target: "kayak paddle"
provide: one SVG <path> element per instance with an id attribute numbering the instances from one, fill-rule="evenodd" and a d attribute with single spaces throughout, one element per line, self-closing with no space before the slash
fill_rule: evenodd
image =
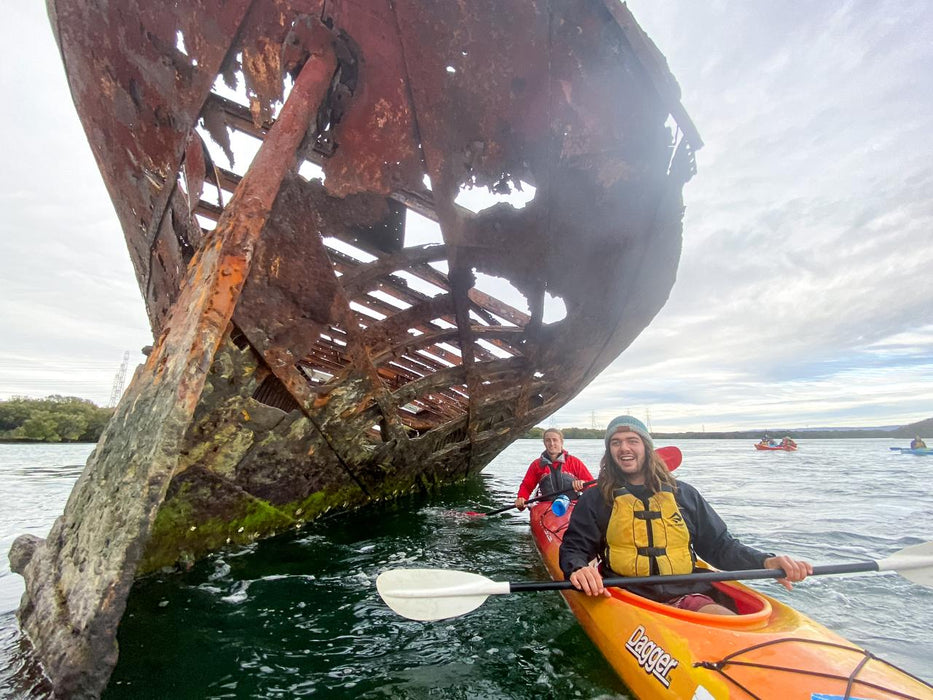
<path id="1" fill-rule="evenodd" d="M 669 470 L 672 471 L 679 467 L 682 462 L 682 452 L 677 446 L 667 446 L 656 449 L 657 454 L 667 465 Z M 544 500 L 552 500 L 556 496 L 573 491 L 575 489 L 569 488 L 561 491 L 558 491 L 526 500 L 526 505 Z M 484 513 L 469 511 L 465 514 L 472 516 L 490 516 L 502 513 L 515 508 L 515 504 Z M 584 487 L 595 484 L 596 480 L 584 482 Z"/>
<path id="2" fill-rule="evenodd" d="M 552 500 L 559 495 L 575 491 L 572 487 L 526 500 L 526 505 L 545 500 Z M 471 515 L 479 515 L 490 516 L 502 513 L 517 507 L 514 505 L 507 506 L 491 511 L 483 513 L 467 512 Z M 584 488 L 597 483 L 595 479 L 583 483 Z"/>
<path id="3" fill-rule="evenodd" d="M 461 616 L 476 609 L 491 595 L 541 591 L 574 589 L 570 581 L 547 581 L 497 582 L 477 574 L 455 570 L 435 569 L 393 569 L 381 573 L 376 580 L 377 590 L 387 605 L 399 615 L 413 620 L 430 621 Z M 933 588 L 933 541 L 908 547 L 882 560 L 815 566 L 811 575 L 823 575 L 866 572 L 895 571 L 914 583 Z M 623 588 L 635 585 L 650 585 L 666 583 L 729 581 L 780 578 L 786 575 L 782 569 L 753 569 L 737 571 L 713 571 L 681 575 L 607 578 L 602 582 L 607 586 Z"/>

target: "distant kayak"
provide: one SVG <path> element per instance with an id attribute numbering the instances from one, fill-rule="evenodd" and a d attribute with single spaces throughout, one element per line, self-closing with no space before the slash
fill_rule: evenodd
<path id="1" fill-rule="evenodd" d="M 754 445 L 757 450 L 770 451 L 797 451 L 797 443 L 791 442 L 786 444 L 776 443 L 772 445 L 759 442 Z"/>
<path id="2" fill-rule="evenodd" d="M 920 456 L 925 455 L 933 455 L 933 448 L 913 448 L 893 447 L 888 448 L 892 451 L 897 451 L 903 454 L 912 454 Z"/>

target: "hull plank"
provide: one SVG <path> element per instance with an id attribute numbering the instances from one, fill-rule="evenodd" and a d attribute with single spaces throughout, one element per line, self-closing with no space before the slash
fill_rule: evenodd
<path id="1" fill-rule="evenodd" d="M 127 0 L 47 0 L 78 113 L 122 226 L 156 341 L 145 365 L 139 369 L 47 540 L 24 536 L 15 543 L 10 560 L 27 581 L 19 618 L 59 696 L 97 697 L 117 658 L 116 631 L 133 578 L 164 566 L 185 565 L 224 546 L 251 542 L 336 510 L 347 510 L 475 475 L 508 444 L 570 400 L 631 343 L 664 305 L 674 281 L 682 243 L 683 185 L 694 174 L 693 150 L 702 146 L 663 58 L 622 3 L 609 0 L 458 2 L 451 0 L 184 0 L 166 5 Z M 478 187 L 500 194 L 534 190 L 523 208 L 502 202 L 474 213 L 459 204 L 461 192 Z M 424 244 L 412 224 L 418 214 L 439 226 L 440 244 Z M 549 322 L 548 297 L 563 301 L 566 317 Z M 258 145 L 251 162 L 237 143 Z"/>

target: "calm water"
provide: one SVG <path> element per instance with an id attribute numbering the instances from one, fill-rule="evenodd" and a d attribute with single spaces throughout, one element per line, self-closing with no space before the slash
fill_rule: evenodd
<path id="1" fill-rule="evenodd" d="M 415 499 L 310 526 L 301 532 L 213 556 L 185 574 L 155 575 L 136 583 L 119 634 L 121 656 L 105 698 L 459 698 L 626 698 L 626 690 L 584 635 L 557 593 L 535 593 L 491 598 L 476 612 L 455 620 L 423 624 L 398 618 L 381 603 L 373 587 L 376 575 L 389 567 L 420 566 L 468 569 L 502 581 L 547 578 L 530 540 L 526 514 L 512 512 L 491 518 L 469 517 L 464 511 L 489 509 L 510 503 L 528 462 L 542 449 L 537 441 L 519 441 L 507 450 L 478 478 L 447 490 L 431 500 Z M 933 458 L 890 453 L 888 440 L 801 441 L 798 453 L 756 453 L 750 441 L 679 441 L 686 458 L 677 475 L 699 487 L 740 538 L 754 545 L 824 563 L 880 558 L 933 537 Z M 20 639 L 13 614 L 23 589 L 21 577 L 10 573 L 5 555 L 14 537 L 24 531 L 44 536 L 63 505 L 92 446 L 0 446 L 0 684 L 4 698 L 43 698 L 41 683 Z M 791 604 L 877 654 L 928 680 L 933 680 L 933 592 L 891 574 L 813 577 L 790 593 L 771 581 L 755 586 Z M 567 441 L 566 447 L 594 469 L 602 450 L 600 441 Z"/>

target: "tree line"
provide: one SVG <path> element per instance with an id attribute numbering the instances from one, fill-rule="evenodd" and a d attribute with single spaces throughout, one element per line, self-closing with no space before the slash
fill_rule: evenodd
<path id="1" fill-rule="evenodd" d="M 778 440 L 786 436 L 795 439 L 829 439 L 874 438 L 909 439 L 915 435 L 933 436 L 933 418 L 893 428 L 823 429 L 798 429 L 784 428 L 735 431 L 666 433 L 658 431 L 651 434 L 656 439 L 753 439 L 757 441 L 765 435 Z M 604 439 L 606 429 L 578 428 L 561 428 L 565 439 Z M 538 427 L 528 429 L 523 438 L 541 439 L 545 429 Z"/>
<path id="2" fill-rule="evenodd" d="M 604 439 L 605 435 L 605 428 L 599 429 L 570 427 L 572 428 L 560 428 L 565 439 Z M 526 438 L 543 439 L 544 428 L 537 427 L 533 427 L 522 437 Z"/>
<path id="3" fill-rule="evenodd" d="M 96 442 L 113 413 L 113 408 L 102 408 L 88 400 L 69 396 L 53 395 L 40 399 L 16 397 L 0 402 L 0 441 L 49 442 Z"/>
<path id="4" fill-rule="evenodd" d="M 17 397 L 0 401 L 0 441 L 67 442 L 96 442 L 113 413 L 113 408 L 102 408 L 88 400 L 70 396 L 53 395 L 40 399 Z M 653 433 L 656 439 L 736 438 L 741 439 L 759 439 L 766 433 L 775 439 L 787 436 L 797 439 L 889 437 L 910 439 L 915 434 L 933 436 L 933 418 L 893 429 L 805 430 L 782 429 L 722 432 Z M 604 428 L 562 428 L 565 439 L 604 439 Z M 523 438 L 542 439 L 544 429 L 534 426 L 524 434 Z"/>

